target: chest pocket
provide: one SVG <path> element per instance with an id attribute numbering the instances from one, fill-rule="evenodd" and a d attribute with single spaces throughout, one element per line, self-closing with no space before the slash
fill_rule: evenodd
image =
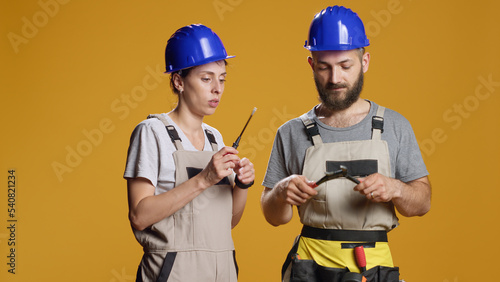
<path id="1" fill-rule="evenodd" d="M 306 225 L 319 228 L 363 230 L 389 230 L 397 226 L 397 219 L 392 203 L 375 203 L 367 200 L 365 196 L 353 190 L 355 184 L 346 178 L 338 178 L 324 183 L 317 187 L 318 194 L 307 202 L 299 207 L 299 213 L 302 223 Z M 380 138 L 383 131 L 383 116 L 385 108 L 379 107 L 376 114 L 372 119 L 372 138 L 368 140 L 362 140 L 328 143 L 323 143 L 316 123 L 312 121 L 305 115 L 300 116 L 314 145 L 307 149 L 302 174 L 311 180 L 319 179 L 327 172 L 339 170 L 341 165 L 347 167 L 349 174 L 356 177 L 365 177 L 374 173 L 380 173 L 387 176 L 391 176 L 389 152 L 387 142 Z"/>

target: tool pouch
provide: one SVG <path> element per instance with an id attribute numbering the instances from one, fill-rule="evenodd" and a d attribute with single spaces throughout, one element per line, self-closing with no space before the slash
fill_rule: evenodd
<path id="1" fill-rule="evenodd" d="M 300 260 L 296 258 L 293 258 L 292 261 L 290 277 L 290 282 L 302 282 L 321 281 L 325 281 L 340 282 L 345 273 L 349 272 L 348 268 L 334 268 L 326 267 L 319 265 L 313 260 Z"/>
<path id="2" fill-rule="evenodd" d="M 332 268 L 319 265 L 314 260 L 300 260 L 294 255 L 291 262 L 290 282 L 316 282 L 314 281 L 322 282 L 326 281 L 331 282 L 341 282 L 344 275 L 349 272 L 349 268 Z M 376 266 L 362 273 L 366 278 L 368 282 L 399 282 L 399 267 L 392 267 Z"/>
<path id="3" fill-rule="evenodd" d="M 362 273 L 366 278 L 368 282 L 399 282 L 399 267 L 394 267 L 376 266 Z"/>

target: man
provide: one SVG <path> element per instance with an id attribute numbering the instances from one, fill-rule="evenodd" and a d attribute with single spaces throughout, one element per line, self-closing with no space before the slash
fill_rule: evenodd
<path id="1" fill-rule="evenodd" d="M 370 54 L 363 48 L 369 45 L 361 19 L 352 11 L 343 7 L 335 6 L 326 8 L 316 15 L 312 22 L 305 48 L 312 51 L 308 61 L 312 69 L 320 101 L 311 111 L 282 125 L 278 130 L 263 183 L 265 188 L 262 194 L 261 203 L 266 220 L 274 226 L 285 224 L 292 220 L 293 206 L 297 206 L 301 222 L 304 226 L 283 266 L 283 281 L 350 281 L 351 274 L 361 273 L 370 281 L 399 281 L 399 269 L 394 267 L 387 239 L 387 232 L 399 225 L 395 210 L 407 217 L 425 215 L 430 209 L 431 189 L 426 168 L 409 121 L 396 112 L 360 98 L 364 74 L 369 68 Z M 326 171 L 337 178 L 321 183 L 314 183 L 324 176 Z M 356 262 L 355 254 L 366 257 L 366 268 Z"/>

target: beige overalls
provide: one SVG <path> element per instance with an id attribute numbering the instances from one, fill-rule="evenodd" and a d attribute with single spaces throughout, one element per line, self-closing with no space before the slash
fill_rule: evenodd
<path id="1" fill-rule="evenodd" d="M 207 189 L 185 206 L 170 216 L 156 223 L 142 231 L 134 230 L 135 237 L 143 247 L 144 253 L 137 275 L 137 281 L 205 281 L 230 282 L 237 281 L 237 267 L 234 255 L 234 246 L 231 235 L 232 203 L 232 189 L 235 177 L 231 175 L 215 185 Z M 174 127 L 159 115 L 150 115 L 163 121 L 170 136 L 177 149 L 173 154 L 176 169 L 175 186 L 179 185 L 203 170 L 210 160 L 213 154 L 219 150 L 214 137 L 210 131 L 206 130 L 207 137 L 212 145 L 212 151 L 185 151 Z"/>
<path id="2" fill-rule="evenodd" d="M 302 205 L 298 207 L 300 219 L 304 225 L 301 235 L 297 239 L 283 267 L 283 281 L 339 281 L 345 272 L 360 272 L 355 262 L 353 248 L 361 244 L 365 249 L 367 264 L 367 269 L 381 266 L 389 269 L 392 273 L 394 268 L 390 251 L 387 242 L 386 232 L 397 226 L 398 222 L 392 202 L 386 203 L 377 203 L 369 201 L 365 196 L 352 190 L 356 184 L 346 178 L 338 178 L 323 183 L 316 188 L 318 194 Z M 315 122 L 311 121 L 305 113 L 301 118 L 314 145 L 307 149 L 302 173 L 308 180 L 318 180 L 324 176 L 326 171 L 336 171 L 340 169 L 340 165 L 347 167 L 349 174 L 356 177 L 364 177 L 377 172 L 386 176 L 391 176 L 390 158 L 387 142 L 381 139 L 381 134 L 383 130 L 383 116 L 385 108 L 379 106 L 378 110 L 372 121 L 372 140 L 367 140 L 327 143 L 323 143 Z M 379 281 L 398 281 L 395 277 L 388 280 L 376 280 Z"/>

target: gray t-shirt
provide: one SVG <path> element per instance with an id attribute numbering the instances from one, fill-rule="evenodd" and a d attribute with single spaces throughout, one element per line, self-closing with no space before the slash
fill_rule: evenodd
<path id="1" fill-rule="evenodd" d="M 134 178 L 139 177 L 148 179 L 155 187 L 155 195 L 165 192 L 173 188 L 175 184 L 175 164 L 172 154 L 176 149 L 170 138 L 163 122 L 156 118 L 152 118 L 143 121 L 137 125 L 132 134 L 129 147 L 126 166 L 124 174 L 124 178 Z M 174 126 L 181 139 L 184 150 L 193 151 L 197 150 L 190 142 L 183 132 L 172 120 L 167 114 L 162 114 L 170 124 Z M 202 125 L 203 130 L 207 129 L 212 132 L 220 150 L 224 147 L 222 136 L 218 130 L 204 123 Z M 212 151 L 212 146 L 205 135 L 205 143 L 203 151 Z"/>
<path id="2" fill-rule="evenodd" d="M 386 109 L 384 116 L 384 129 L 382 137 L 388 144 L 391 166 L 391 176 L 404 182 L 408 182 L 428 175 L 418 144 L 411 126 L 407 119 L 393 110 Z M 278 181 L 293 174 L 302 174 L 303 167 L 306 150 L 313 145 L 306 134 L 305 127 L 300 118 L 295 118 L 282 125 L 277 132 L 268 164 L 266 174 L 262 185 L 271 189 Z M 369 101 L 371 105 L 368 115 L 359 123 L 346 128 L 336 128 L 326 125 L 318 119 L 313 108 L 307 114 L 310 119 L 317 123 L 320 135 L 324 143 L 361 140 L 367 140 L 371 139 L 372 118 L 379 107 L 376 103 Z"/>

